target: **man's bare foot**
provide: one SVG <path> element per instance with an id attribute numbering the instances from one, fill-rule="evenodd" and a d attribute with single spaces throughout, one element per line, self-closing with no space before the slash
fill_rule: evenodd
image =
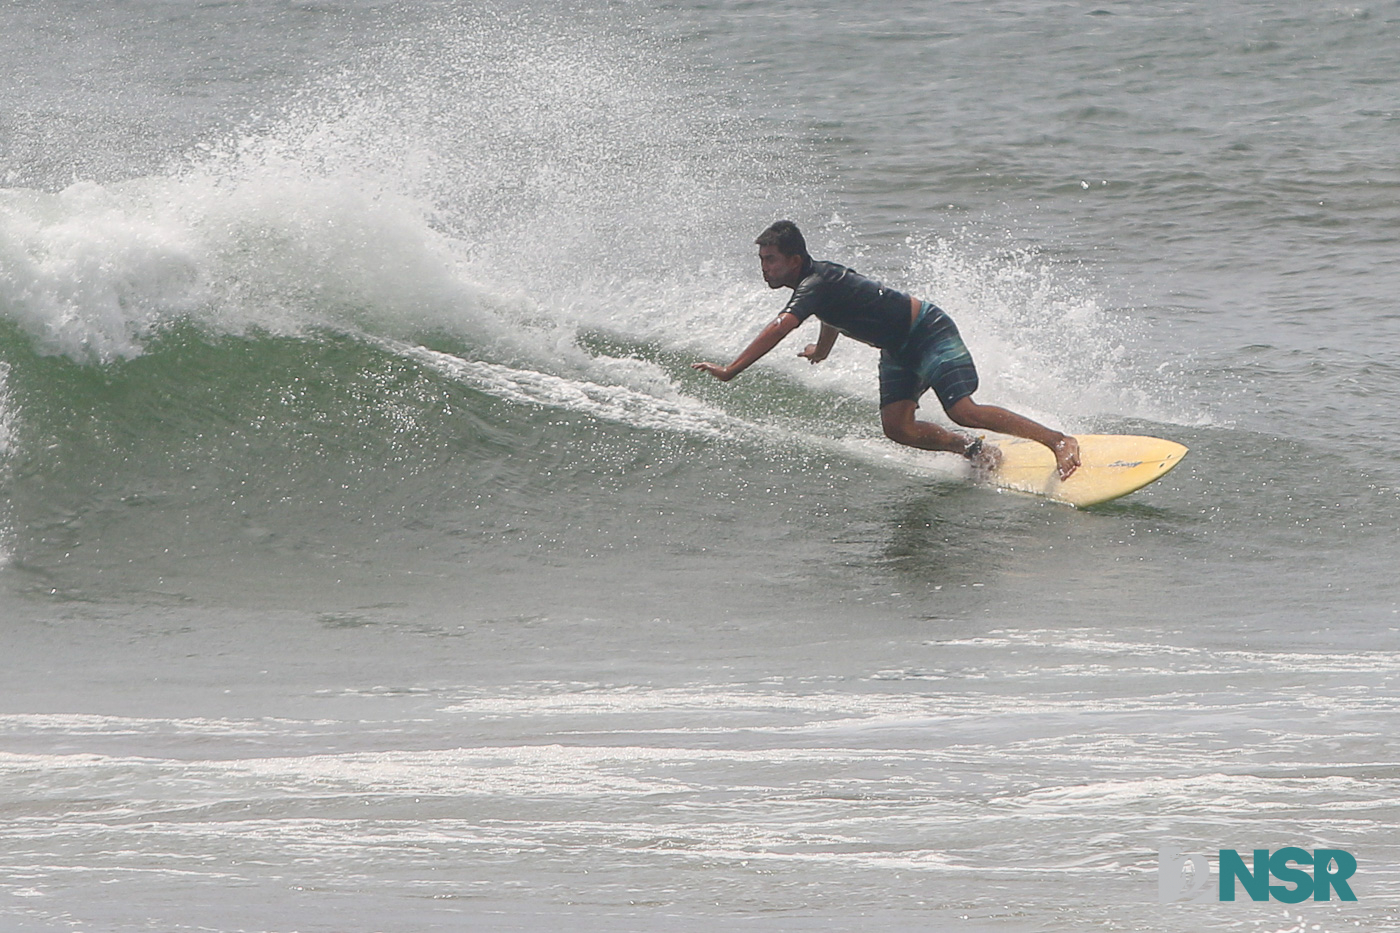
<path id="1" fill-rule="evenodd" d="M 993 474 L 1003 461 L 1003 455 L 997 446 L 993 443 L 987 442 L 984 438 L 978 437 L 971 441 L 963 454 L 970 462 L 974 475 L 981 480 Z"/>
<path id="2" fill-rule="evenodd" d="M 1073 436 L 1065 435 L 1051 447 L 1056 459 L 1059 476 L 1062 481 L 1068 479 L 1081 464 L 1079 446 L 1077 441 Z"/>

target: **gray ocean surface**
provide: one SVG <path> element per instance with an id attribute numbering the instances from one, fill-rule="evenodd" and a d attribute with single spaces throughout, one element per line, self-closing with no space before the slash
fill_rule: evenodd
<path id="1" fill-rule="evenodd" d="M 36 931 L 911 931 L 1380 931 L 1400 921 L 1400 261 L 1400 3 L 1285 0 L 1030 2 L 513 2 L 10 0 L 0 13 L 0 875 L 0 931 Z M 806 331 L 729 385 L 692 372 L 695 359 L 730 360 L 786 300 L 761 282 L 752 237 L 780 216 L 802 224 L 814 252 L 942 305 L 958 322 L 982 373 L 979 396 L 1069 431 L 1159 434 L 1192 448 L 1175 472 L 1125 500 L 1083 511 L 974 485 L 956 459 L 900 449 L 879 435 L 874 351 L 844 340 L 821 367 L 797 359 Z M 1352 852 L 1356 901 L 1162 903 L 1158 855 L 1289 847 Z"/>

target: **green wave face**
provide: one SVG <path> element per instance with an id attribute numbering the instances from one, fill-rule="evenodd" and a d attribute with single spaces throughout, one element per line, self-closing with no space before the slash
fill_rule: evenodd
<path id="1" fill-rule="evenodd" d="M 518 586 L 528 591 L 555 570 L 573 580 L 580 567 L 669 574 L 705 550 L 696 541 L 732 540 L 730 561 L 766 559 L 767 545 L 745 537 L 744 526 L 761 512 L 794 535 L 802 529 L 801 504 L 781 492 L 803 475 L 827 476 L 832 456 L 695 401 L 666 401 L 621 385 L 606 385 L 467 359 L 467 352 L 386 347 L 381 340 L 343 334 L 211 336 L 187 325 L 159 334 L 137 358 L 99 365 L 36 353 L 28 336 L 9 326 L 0 341 L 7 360 L 7 405 L 16 414 L 6 463 L 8 575 L 23 589 L 64 599 L 105 600 L 135 590 L 142 599 L 340 602 L 342 590 L 421 597 L 426 586 L 445 583 L 455 599 L 504 599 Z"/>

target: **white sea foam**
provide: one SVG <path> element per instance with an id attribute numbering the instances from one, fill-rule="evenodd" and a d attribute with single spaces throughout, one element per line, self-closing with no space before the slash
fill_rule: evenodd
<path id="1" fill-rule="evenodd" d="M 669 391 L 670 381 L 644 370 L 639 373 L 627 366 L 599 367 L 606 375 L 632 377 L 631 381 L 642 381 L 657 393 L 644 392 L 621 385 L 566 378 L 533 370 L 465 359 L 414 345 L 395 343 L 385 345 L 436 370 L 494 396 L 517 403 L 565 409 L 643 429 L 666 430 L 714 437 L 733 436 L 738 432 L 754 427 L 700 402 Z"/>

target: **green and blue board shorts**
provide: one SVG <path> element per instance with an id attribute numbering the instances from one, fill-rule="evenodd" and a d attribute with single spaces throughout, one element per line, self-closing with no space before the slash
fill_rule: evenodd
<path id="1" fill-rule="evenodd" d="M 973 394 L 978 386 L 978 377 L 971 355 L 951 318 L 932 303 L 924 301 L 907 337 L 899 348 L 882 350 L 879 369 L 881 407 L 897 401 L 919 399 L 929 388 L 933 389 L 945 410 L 961 399 Z"/>

